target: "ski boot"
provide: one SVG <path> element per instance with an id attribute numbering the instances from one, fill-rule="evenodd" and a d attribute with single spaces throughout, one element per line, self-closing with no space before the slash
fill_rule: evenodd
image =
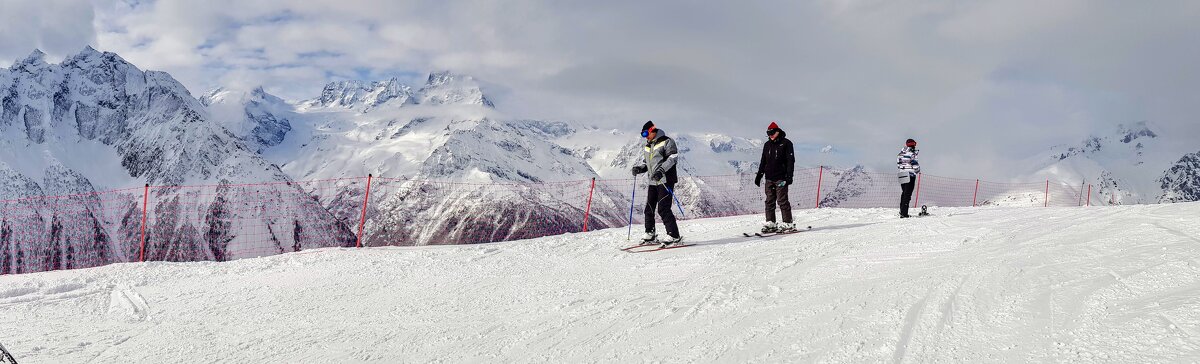
<path id="1" fill-rule="evenodd" d="M 680 244 L 682 241 L 682 237 L 672 237 L 668 235 L 667 239 L 660 241 L 661 245 L 661 248 L 666 248 Z"/>
<path id="2" fill-rule="evenodd" d="M 640 242 L 641 245 L 648 245 L 655 244 L 657 241 L 657 237 L 655 233 L 649 232 L 644 234 Z"/>
<path id="3" fill-rule="evenodd" d="M 778 226 L 775 222 L 771 221 L 769 221 L 764 223 L 762 228 L 761 233 L 766 234 L 775 233 L 779 231 Z"/>
<path id="4" fill-rule="evenodd" d="M 781 223 L 777 225 L 777 232 L 780 233 L 788 233 L 795 232 L 797 231 L 794 223 Z"/>

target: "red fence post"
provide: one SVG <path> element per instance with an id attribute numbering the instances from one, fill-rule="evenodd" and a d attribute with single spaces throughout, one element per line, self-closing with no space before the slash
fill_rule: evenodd
<path id="1" fill-rule="evenodd" d="M 595 184 L 595 178 L 593 177 L 591 181 L 591 186 L 589 190 L 589 193 L 587 201 L 587 206 L 585 212 L 585 217 L 583 225 L 583 232 L 588 232 L 588 222 L 590 218 L 590 210 Z"/>
<path id="2" fill-rule="evenodd" d="M 920 206 L 919 201 L 920 193 L 921 179 L 921 175 L 919 172 L 917 175 L 917 179 L 916 186 L 914 206 Z"/>
<path id="3" fill-rule="evenodd" d="M 149 186 L 148 183 L 144 185 L 143 213 L 141 225 L 141 229 L 139 261 L 144 262 L 146 257 L 144 255 L 145 251 L 145 232 L 147 215 L 148 197 L 148 190 Z"/>
<path id="4" fill-rule="evenodd" d="M 974 193 L 972 206 L 975 207 L 977 206 L 977 198 L 980 181 L 977 179 Z"/>
<path id="5" fill-rule="evenodd" d="M 823 178 L 823 166 L 819 166 L 819 177 L 816 192 L 816 197 L 815 208 L 819 208 L 820 206 L 820 191 Z"/>
<path id="6" fill-rule="evenodd" d="M 365 217 L 367 209 L 367 204 L 369 200 L 369 195 L 371 184 L 372 178 L 372 174 L 369 174 L 368 177 L 367 184 L 364 197 L 364 201 L 360 221 L 360 227 L 358 232 L 357 237 L 356 247 L 361 248 L 362 246 L 362 236 L 365 224 Z"/>
<path id="7" fill-rule="evenodd" d="M 1048 207 L 1048 191 L 1049 183 L 1048 178 L 1046 182 L 1046 187 L 1044 199 L 1044 207 Z"/>
<path id="8" fill-rule="evenodd" d="M 1090 184 L 1088 184 L 1088 189 L 1086 206 L 1090 206 L 1090 197 L 1092 189 L 1092 185 Z"/>

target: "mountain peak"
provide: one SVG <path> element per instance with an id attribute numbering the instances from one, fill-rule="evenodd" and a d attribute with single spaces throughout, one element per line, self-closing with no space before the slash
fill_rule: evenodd
<path id="1" fill-rule="evenodd" d="M 366 112 L 379 107 L 385 104 L 399 106 L 418 104 L 437 105 L 453 104 L 458 105 L 482 105 L 488 107 L 494 107 L 493 103 L 485 96 L 478 83 L 473 77 L 454 73 L 450 71 L 436 71 L 429 74 L 425 83 L 418 91 L 394 77 L 378 81 L 349 80 L 335 81 L 327 83 L 318 98 L 305 102 L 308 106 L 341 107 L 354 109 Z"/>
<path id="2" fill-rule="evenodd" d="M 85 46 L 76 56 L 87 57 L 100 54 L 102 54 L 101 53 L 89 45 L 85 45 Z"/>
<path id="3" fill-rule="evenodd" d="M 38 49 L 34 49 L 30 54 L 23 59 L 13 64 L 13 68 L 16 68 L 24 66 L 31 66 L 46 65 L 45 58 L 45 53 Z"/>
<path id="4" fill-rule="evenodd" d="M 459 79 L 472 80 L 472 78 L 468 76 L 463 76 L 457 75 L 447 70 L 443 70 L 441 71 L 431 72 L 427 78 L 426 86 L 440 86 L 454 81 Z"/>
<path id="5" fill-rule="evenodd" d="M 252 98 L 263 99 L 270 97 L 275 97 L 267 92 L 266 92 L 263 86 L 260 85 L 255 87 L 251 90 L 250 94 Z"/>
<path id="6" fill-rule="evenodd" d="M 1145 121 L 1140 121 L 1129 125 L 1123 124 L 1118 124 L 1118 135 L 1122 143 L 1131 143 L 1132 141 L 1141 137 L 1156 138 L 1158 135 L 1152 130 L 1150 125 Z"/>
<path id="7" fill-rule="evenodd" d="M 419 104 L 430 104 L 434 105 L 449 104 L 482 105 L 487 107 L 494 108 L 494 104 L 484 94 L 479 84 L 473 77 L 454 73 L 444 70 L 429 73 L 426 84 L 419 90 Z"/>
<path id="8" fill-rule="evenodd" d="M 367 82 L 359 80 L 347 80 L 330 82 L 323 88 L 321 96 L 316 99 L 314 103 L 323 106 L 335 106 L 358 109 L 366 111 L 384 104 L 394 99 L 399 99 L 399 105 L 403 105 L 413 103 L 411 87 L 400 83 L 395 77 L 384 81 Z"/>
<path id="9" fill-rule="evenodd" d="M 266 91 L 264 87 L 260 85 L 249 89 L 236 87 L 218 87 L 211 90 L 202 95 L 199 99 L 203 105 L 208 106 L 219 103 L 228 102 L 242 103 L 255 102 L 267 102 L 273 104 L 282 104 L 287 103 L 280 98 Z"/>

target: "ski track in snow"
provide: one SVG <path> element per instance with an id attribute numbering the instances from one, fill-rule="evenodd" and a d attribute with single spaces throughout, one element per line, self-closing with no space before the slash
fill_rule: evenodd
<path id="1" fill-rule="evenodd" d="M 0 277 L 0 339 L 21 363 L 74 362 L 581 362 L 997 362 L 1182 362 L 1200 360 L 1200 202 L 1168 205 L 1091 208 L 991 208 L 935 209 L 933 217 L 899 220 L 890 209 L 829 209 L 796 211 L 797 223 L 814 226 L 811 232 L 763 238 L 745 238 L 761 218 L 748 216 L 682 222 L 682 231 L 692 247 L 639 254 L 625 253 L 625 228 L 520 241 L 477 245 L 317 250 L 221 263 L 128 263 L 96 268 Z"/>

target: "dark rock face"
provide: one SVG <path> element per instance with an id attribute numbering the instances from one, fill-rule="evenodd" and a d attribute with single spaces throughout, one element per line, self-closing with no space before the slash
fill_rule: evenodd
<path id="1" fill-rule="evenodd" d="M 1157 199 L 1160 203 L 1200 201 L 1200 152 L 1186 154 L 1177 162 L 1163 173 L 1158 180 L 1164 193 Z"/>

